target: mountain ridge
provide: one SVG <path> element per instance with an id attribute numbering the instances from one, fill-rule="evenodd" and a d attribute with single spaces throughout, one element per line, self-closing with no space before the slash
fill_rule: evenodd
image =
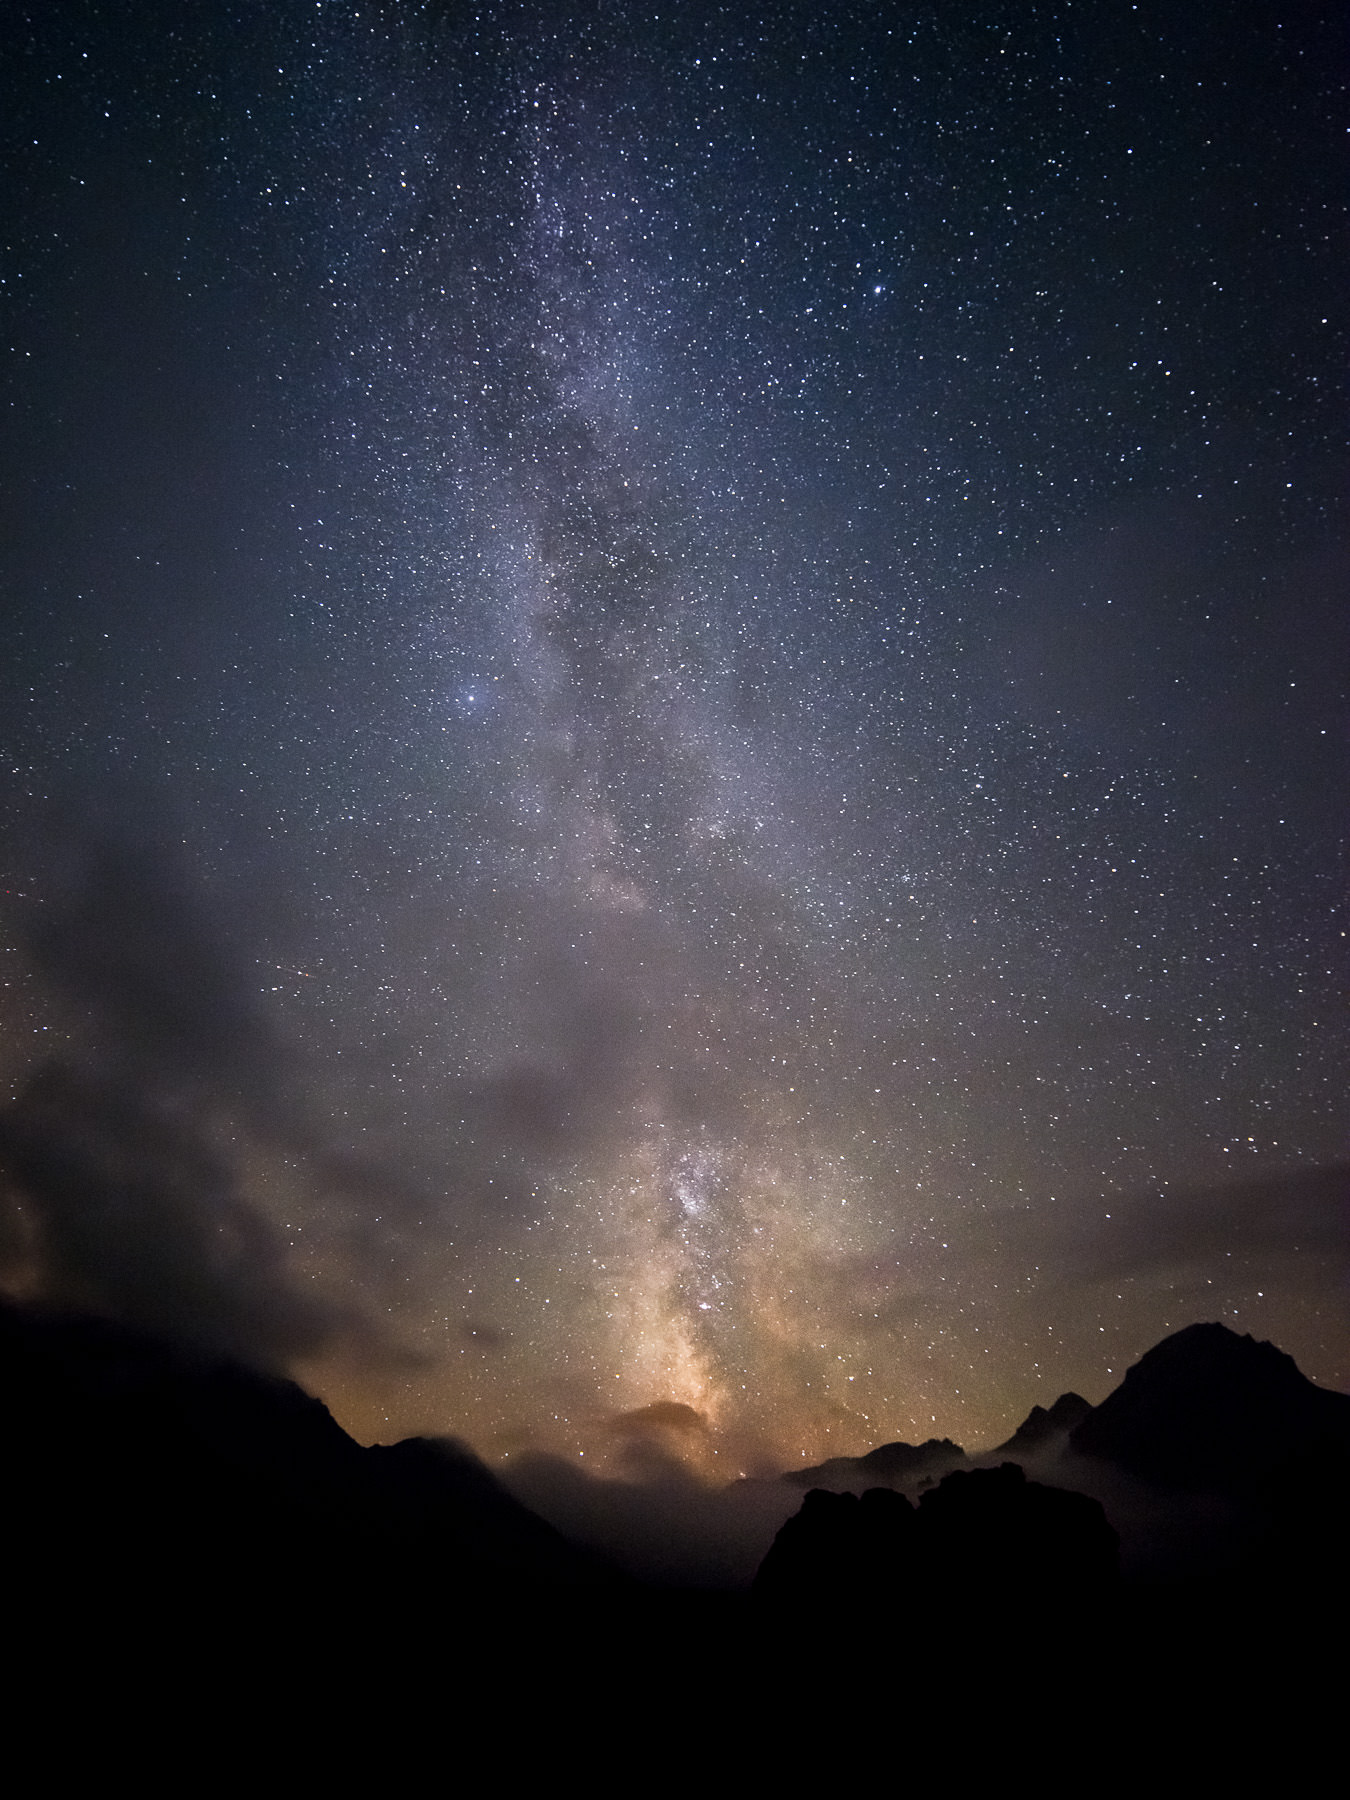
<path id="1" fill-rule="evenodd" d="M 1301 1373 L 1294 1359 L 1268 1342 L 1237 1334 L 1217 1321 L 1190 1325 L 1160 1341 L 1131 1366 L 1120 1384 L 1070 1431 L 1067 1443 L 1076 1454 L 1106 1460 L 1145 1479 L 1181 1489 L 1238 1492 L 1272 1476 L 1282 1464 L 1327 1450 L 1350 1451 L 1350 1397 L 1318 1386 Z"/>

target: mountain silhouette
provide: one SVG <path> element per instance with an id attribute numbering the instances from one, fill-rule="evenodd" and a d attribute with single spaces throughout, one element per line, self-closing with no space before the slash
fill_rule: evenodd
<path id="1" fill-rule="evenodd" d="M 71 1606 L 141 1622 L 146 1632 L 209 1617 L 218 1636 L 279 1615 L 312 1637 L 338 1614 L 349 1620 L 398 1593 L 453 1599 L 456 1607 L 496 1605 L 512 1593 L 540 1590 L 578 1592 L 618 1583 L 599 1557 L 578 1550 L 508 1493 L 472 1452 L 455 1442 L 415 1439 L 390 1447 L 362 1448 L 296 1383 L 220 1358 L 184 1351 L 121 1324 L 56 1317 L 0 1304 L 0 1403 L 5 1423 L 6 1468 L 0 1503 L 7 1543 L 26 1547 L 11 1584 L 10 1617 L 36 1630 Z"/>
<path id="2" fill-rule="evenodd" d="M 763 1603 L 872 1612 L 889 1607 L 939 1614 L 957 1606 L 1017 1605 L 1022 1611 L 1100 1603 L 1118 1579 L 1118 1540 L 1098 1500 L 1027 1480 L 1019 1465 L 1006 1463 L 994 1469 L 952 1470 L 913 1505 L 902 1495 L 881 1487 L 856 1495 L 816 1489 L 809 1492 L 799 1513 L 782 1526 L 755 1579 L 754 1594 Z"/>
<path id="3" fill-rule="evenodd" d="M 884 1444 L 859 1457 L 836 1457 L 812 1467 L 787 1471 L 780 1479 L 794 1486 L 842 1492 L 860 1493 L 868 1488 L 911 1486 L 926 1478 L 932 1479 L 964 1463 L 965 1451 L 949 1439 L 931 1439 L 918 1446 L 897 1442 Z"/>
<path id="4" fill-rule="evenodd" d="M 1011 1437 L 991 1453 L 1013 1459 L 1042 1451 L 1059 1438 L 1066 1437 L 1092 1410 L 1090 1403 L 1074 1392 L 1065 1392 L 1047 1409 L 1036 1404 Z"/>
<path id="5" fill-rule="evenodd" d="M 1342 1524 L 1350 1491 L 1350 1397 L 1316 1387 L 1275 1347 L 1210 1322 L 1181 1330 L 1147 1352 L 1099 1407 L 1066 1393 L 1049 1410 L 1037 1406 L 999 1452 L 1002 1467 L 951 1467 L 912 1504 L 899 1493 L 864 1489 L 868 1469 L 886 1470 L 903 1483 L 961 1453 L 945 1440 L 918 1447 L 887 1445 L 865 1457 L 839 1459 L 783 1478 L 811 1488 L 799 1513 L 784 1524 L 762 1564 L 753 1589 L 760 1602 L 862 1611 L 886 1602 L 938 1618 L 1000 1599 L 1045 1622 L 1073 1596 L 1102 1610 L 1125 1538 L 1135 1604 L 1158 1626 L 1169 1606 L 1193 1625 L 1205 1605 L 1283 1621 L 1303 1617 L 1320 1597 L 1350 1594 L 1350 1554 Z M 1012 1451 L 1063 1479 L 1064 1486 L 1028 1482 Z M 1070 1491 L 1081 1482 L 1094 1497 Z"/>
<path id="6" fill-rule="evenodd" d="M 1176 1332 L 1146 1353 L 1127 1373 L 1121 1385 L 1069 1432 L 1069 1444 L 1077 1454 L 1103 1459 L 1161 1486 L 1239 1494 L 1272 1480 L 1284 1465 L 1325 1454 L 1344 1457 L 1350 1446 L 1350 1397 L 1317 1387 L 1303 1375 L 1292 1358 L 1269 1344 L 1234 1332 L 1219 1323 L 1201 1323 Z"/>
<path id="7" fill-rule="evenodd" d="M 580 1548 L 507 1490 L 465 1445 L 427 1438 L 365 1449 L 295 1383 L 201 1351 L 182 1350 L 123 1325 L 0 1305 L 0 1393 L 7 1457 L 0 1506 L 10 1545 L 23 1545 L 9 1584 L 11 1632 L 35 1637 L 66 1615 L 119 1620 L 123 1631 L 211 1630 L 213 1642 L 246 1635 L 268 1618 L 313 1646 L 332 1633 L 350 1642 L 375 1620 L 450 1611 L 459 1622 L 505 1616 L 552 1594 L 565 1612 L 588 1597 L 637 1597 L 642 1583 L 618 1575 L 599 1551 Z M 1097 1409 L 1071 1394 L 1031 1414 L 1008 1443 L 1034 1455 L 1070 1446 L 1070 1459 L 1038 1463 L 1067 1477 L 1094 1464 L 1104 1475 L 1083 1481 L 1105 1503 L 1031 1480 L 1010 1457 L 998 1468 L 972 1468 L 951 1440 L 891 1444 L 782 1477 L 809 1492 L 760 1563 L 758 1594 L 910 1598 L 1001 1594 L 1038 1607 L 1051 1595 L 1102 1592 L 1116 1563 L 1108 1517 L 1124 1493 L 1120 1531 L 1134 1530 L 1127 1477 L 1152 1483 L 1150 1525 L 1221 1503 L 1239 1523 L 1241 1568 L 1267 1588 L 1345 1586 L 1340 1523 L 1350 1482 L 1350 1398 L 1317 1388 L 1280 1351 L 1211 1323 L 1182 1330 L 1147 1353 Z M 667 1586 L 696 1586 L 698 1577 L 666 1573 Z M 895 1489 L 921 1490 L 917 1507 Z"/>

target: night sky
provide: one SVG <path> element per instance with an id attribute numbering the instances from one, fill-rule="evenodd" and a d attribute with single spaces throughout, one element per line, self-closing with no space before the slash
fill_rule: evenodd
<path id="1" fill-rule="evenodd" d="M 619 1468 L 653 1442 L 728 1475 L 901 1438 L 988 1444 L 1068 1386 L 1098 1401 L 1166 1330 L 1211 1317 L 1276 1342 L 1320 1382 L 1347 1387 L 1345 812 L 1345 47 L 1334 7 L 1055 0 L 1028 6 L 67 3 L 6 13 L 0 876 L 2 1283 L 295 1372 L 362 1438 L 450 1431 L 494 1458 L 536 1447 Z"/>

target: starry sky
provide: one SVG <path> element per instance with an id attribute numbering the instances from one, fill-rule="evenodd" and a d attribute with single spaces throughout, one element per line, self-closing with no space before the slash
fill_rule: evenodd
<path id="1" fill-rule="evenodd" d="M 453 1431 L 493 1458 L 541 1448 L 616 1467 L 653 1445 L 725 1473 L 934 1434 L 985 1445 L 1068 1386 L 1097 1401 L 1164 1331 L 1210 1317 L 1278 1342 L 1318 1381 L 1348 1386 L 1345 1094 L 1345 49 L 1332 7 L 1237 4 L 1221 23 L 1179 3 L 1061 0 L 1026 6 L 321 3 L 105 5 L 17 6 L 6 36 L 0 883 L 0 1278 L 8 1291 L 96 1309 L 299 1374 L 364 1439 Z"/>

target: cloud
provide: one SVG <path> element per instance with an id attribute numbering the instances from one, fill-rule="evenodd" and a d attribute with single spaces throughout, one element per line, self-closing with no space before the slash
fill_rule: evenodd
<path id="1" fill-rule="evenodd" d="M 249 996 L 247 983 L 175 865 L 146 846 L 104 842 L 87 857 L 66 893 L 55 892 L 28 934 L 27 950 L 40 974 L 70 1002 L 83 1023 L 75 1046 L 31 1072 L 0 1116 L 0 1276 L 12 1290 L 59 1306 L 91 1310 L 199 1347 L 272 1367 L 317 1350 L 339 1330 L 339 1315 L 299 1286 L 287 1266 L 286 1245 L 279 1231 L 245 1192 L 239 1168 L 240 1146 L 269 1131 L 297 1135 L 301 1111 L 290 1092 L 288 1058 Z"/>
<path id="2" fill-rule="evenodd" d="M 100 1061 L 118 1067 L 127 1080 L 181 1093 L 208 1093 L 260 1121 L 275 1121 L 289 1085 L 286 1053 L 253 998 L 247 973 L 235 963 L 223 936 L 214 928 L 184 871 L 164 852 L 125 840 L 100 842 L 84 859 L 72 884 L 32 919 L 26 946 L 38 971 L 88 1017 Z"/>
<path id="3" fill-rule="evenodd" d="M 277 1367 L 321 1347 L 335 1324 L 327 1309 L 299 1292 L 286 1271 L 283 1239 L 242 1193 L 228 1155 L 211 1142 L 200 1121 L 153 1094 L 60 1064 L 49 1064 L 35 1074 L 0 1118 L 0 1159 L 10 1179 L 9 1276 L 24 1290 L 58 1306 L 94 1311 L 198 1347 Z"/>
<path id="4" fill-rule="evenodd" d="M 648 1435 L 654 1432 L 673 1432 L 683 1435 L 706 1435 L 710 1428 L 706 1416 L 684 1403 L 664 1401 L 654 1403 L 613 1416 L 609 1422 L 609 1430 L 618 1435 Z"/>
<path id="5" fill-rule="evenodd" d="M 728 1486 L 708 1484 L 675 1462 L 662 1462 L 619 1479 L 596 1478 L 565 1458 L 535 1453 L 502 1464 L 494 1471 L 511 1492 L 576 1542 L 601 1551 L 638 1579 L 701 1588 L 747 1588 L 780 1525 L 800 1506 L 800 1491 L 777 1481 L 737 1481 Z"/>
<path id="6" fill-rule="evenodd" d="M 1095 1217 L 1082 1208 L 1058 1230 L 1057 1267 L 1064 1279 L 1076 1283 L 1134 1278 L 1152 1282 L 1190 1267 L 1214 1267 L 1226 1259 L 1249 1259 L 1267 1268 L 1292 1256 L 1319 1256 L 1343 1267 L 1350 1263 L 1350 1166 L 1342 1165 L 1312 1170 L 1299 1170 L 1244 1182 L 1112 1198 Z"/>

